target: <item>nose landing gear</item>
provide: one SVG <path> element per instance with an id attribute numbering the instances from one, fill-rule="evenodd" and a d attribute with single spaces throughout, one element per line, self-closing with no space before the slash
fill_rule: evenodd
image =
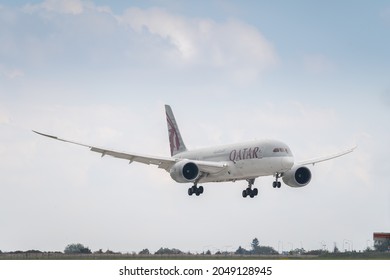
<path id="1" fill-rule="evenodd" d="M 281 188 L 281 182 L 277 180 L 280 178 L 281 178 L 282 174 L 278 173 L 276 173 L 275 176 L 275 181 L 273 183 L 273 188 Z"/>

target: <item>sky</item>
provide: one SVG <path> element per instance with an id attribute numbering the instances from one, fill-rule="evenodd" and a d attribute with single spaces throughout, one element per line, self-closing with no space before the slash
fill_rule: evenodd
<path id="1" fill-rule="evenodd" d="M 390 232 L 390 166 L 389 159 L 390 128 L 390 3 L 386 1 L 158 1 L 49 0 L 37 1 L 0 1 L 0 251 L 24 250 L 63 251 L 67 244 L 81 243 L 95 251 L 100 249 L 124 252 L 137 252 L 145 248 L 153 252 L 164 246 L 194 252 L 226 250 L 233 251 L 240 246 L 248 249 L 255 236 L 263 246 L 271 246 L 280 251 L 303 247 L 307 250 L 321 249 L 360 250 L 373 245 L 373 232 Z M 123 151 L 162 156 L 169 156 L 168 134 L 163 104 L 171 104 L 187 148 L 198 148 L 258 139 L 278 139 L 288 144 L 297 161 L 334 153 L 358 145 L 352 154 L 310 167 L 313 177 L 309 185 L 295 189 L 284 185 L 279 189 L 272 189 L 273 177 L 260 177 L 255 182 L 260 194 L 254 199 L 242 198 L 241 193 L 248 184 L 244 181 L 204 184 L 204 195 L 189 197 L 186 190 L 192 185 L 173 182 L 168 173 L 158 168 L 108 157 L 103 158 L 85 148 L 56 141 L 31 133 L 33 129 L 83 143 Z"/>

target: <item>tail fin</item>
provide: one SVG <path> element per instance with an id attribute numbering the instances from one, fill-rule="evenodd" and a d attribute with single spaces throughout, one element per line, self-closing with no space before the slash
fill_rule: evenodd
<path id="1" fill-rule="evenodd" d="M 171 156 L 173 156 L 179 153 L 183 152 L 187 150 L 182 138 L 177 124 L 174 115 L 170 106 L 169 105 L 165 105 L 166 114 L 168 129 L 170 146 Z"/>

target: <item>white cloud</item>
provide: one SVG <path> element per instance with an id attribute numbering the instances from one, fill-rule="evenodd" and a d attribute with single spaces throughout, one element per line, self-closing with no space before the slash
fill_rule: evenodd
<path id="1" fill-rule="evenodd" d="M 53 12 L 65 14 L 70 14 L 77 15 L 83 13 L 84 9 L 84 5 L 82 1 L 80 0 L 46 0 L 41 3 L 36 5 L 30 4 L 25 5 L 24 10 L 29 12 L 33 12 L 41 9 L 45 10 L 49 12 Z"/>
<path id="2" fill-rule="evenodd" d="M 11 80 L 22 77 L 24 76 L 24 72 L 20 69 L 13 67 L 9 67 L 5 65 L 0 64 L 0 77 L 2 76 L 9 80 Z"/>
<path id="3" fill-rule="evenodd" d="M 264 71 L 274 67 L 278 62 L 278 57 L 273 47 L 257 29 L 249 25 L 236 20 L 230 20 L 226 22 L 217 22 L 208 19 L 188 18 L 172 14 L 160 9 L 152 9 L 144 10 L 137 8 L 129 8 L 122 16 L 118 17 L 119 22 L 129 26 L 138 33 L 144 34 L 149 33 L 155 35 L 168 42 L 173 47 L 167 55 L 173 60 L 178 61 L 184 64 L 195 65 L 201 65 L 233 71 L 236 78 L 241 79 L 245 77 L 248 80 L 253 80 Z"/>
<path id="4" fill-rule="evenodd" d="M 7 124 L 9 123 L 9 119 L 8 116 L 7 116 L 1 112 L 0 113 L 0 124 Z"/>
<path id="5" fill-rule="evenodd" d="M 154 70 L 159 66 L 164 67 L 166 73 L 167 67 L 182 68 L 192 71 L 201 70 L 202 74 L 213 72 L 228 79 L 241 84 L 258 80 L 266 72 L 278 66 L 279 58 L 273 46 L 258 29 L 253 26 L 238 20 L 217 21 L 206 18 L 196 18 L 178 15 L 158 8 L 143 9 L 139 8 L 129 8 L 121 14 L 116 14 L 108 7 L 98 6 L 93 2 L 77 0 L 68 1 L 60 0 L 47 0 L 38 4 L 29 4 L 24 6 L 24 11 L 35 15 L 38 20 L 36 24 L 40 27 L 39 33 L 26 34 L 27 42 L 33 45 L 27 50 L 27 54 L 32 53 L 41 62 L 59 61 L 64 57 L 78 57 L 77 61 L 91 59 L 95 61 L 122 61 L 128 68 L 142 62 L 145 66 L 145 61 L 151 61 Z M 72 39 L 72 44 L 66 47 L 62 43 L 68 39 Z M 45 24 L 42 29 L 41 21 L 43 17 Z M 65 16 L 70 14 L 75 16 L 71 18 Z M 70 63 L 68 58 L 64 63 Z M 51 27 L 46 31 L 47 26 Z"/>
<path id="6" fill-rule="evenodd" d="M 329 58 L 322 54 L 312 54 L 310 55 L 306 55 L 304 58 L 304 66 L 307 71 L 312 73 L 317 74 L 327 73 L 331 71 L 335 68 L 334 64 Z"/>
<path id="7" fill-rule="evenodd" d="M 184 17 L 176 16 L 171 15 L 159 9 L 144 10 L 137 8 L 131 8 L 126 11 L 122 17 L 118 17 L 119 21 L 128 25 L 136 31 L 140 33 L 146 29 L 151 33 L 159 36 L 170 41 L 180 53 L 184 60 L 192 60 L 197 54 L 197 50 L 194 43 L 194 38 L 190 35 L 193 35 L 195 31 L 193 26 L 187 22 Z"/>
<path id="8" fill-rule="evenodd" d="M 17 78 L 22 77 L 24 76 L 24 72 L 22 70 L 18 69 L 14 68 L 16 69 L 12 69 L 8 71 L 3 72 L 3 73 L 7 78 L 12 80 Z"/>

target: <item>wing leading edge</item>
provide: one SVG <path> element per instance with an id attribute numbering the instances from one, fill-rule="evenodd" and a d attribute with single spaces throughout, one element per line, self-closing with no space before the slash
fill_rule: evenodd
<path id="1" fill-rule="evenodd" d="M 129 163 L 136 162 L 151 165 L 156 165 L 160 168 L 167 170 L 169 172 L 172 166 L 176 163 L 177 159 L 167 157 L 151 156 L 132 153 L 128 153 L 115 151 L 84 144 L 64 139 L 54 136 L 35 131 L 33 130 L 34 133 L 60 141 L 77 145 L 86 147 L 90 149 L 91 151 L 99 153 L 103 156 L 108 155 L 117 158 L 124 159 L 129 161 Z"/>
<path id="2" fill-rule="evenodd" d="M 124 159 L 129 161 L 129 163 L 136 162 L 145 164 L 150 165 L 157 165 L 159 168 L 164 169 L 169 172 L 174 164 L 182 160 L 183 159 L 179 159 L 168 157 L 152 156 L 133 153 L 128 153 L 111 150 L 97 147 L 76 142 L 60 138 L 56 136 L 51 135 L 32 130 L 34 133 L 50 138 L 60 141 L 77 145 L 89 148 L 92 152 L 100 153 L 102 157 L 108 155 L 117 158 Z M 217 173 L 228 167 L 227 164 L 222 162 L 212 162 L 206 161 L 190 160 L 198 165 L 201 171 L 207 174 Z"/>
<path id="3" fill-rule="evenodd" d="M 312 164 L 314 165 L 317 163 L 340 157 L 349 153 L 353 152 L 357 147 L 358 146 L 355 146 L 351 148 L 331 155 L 325 156 L 320 157 L 307 160 L 298 162 L 297 161 L 296 165 L 308 165 Z"/>

